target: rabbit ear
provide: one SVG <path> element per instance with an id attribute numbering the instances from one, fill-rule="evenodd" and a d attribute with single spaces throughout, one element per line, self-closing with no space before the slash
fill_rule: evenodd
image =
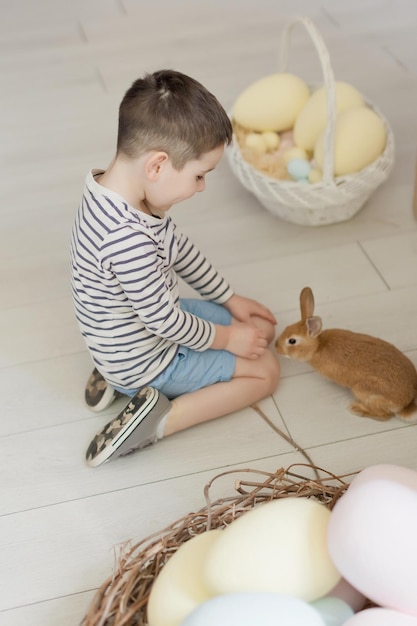
<path id="1" fill-rule="evenodd" d="M 311 288 L 305 286 L 300 293 L 300 306 L 302 321 L 306 321 L 309 318 L 313 316 L 314 310 L 314 297 Z"/>
<path id="2" fill-rule="evenodd" d="M 311 316 L 313 317 L 308 317 L 305 321 L 309 337 L 317 337 L 320 333 L 322 329 L 322 320 L 320 317 L 316 316 Z"/>

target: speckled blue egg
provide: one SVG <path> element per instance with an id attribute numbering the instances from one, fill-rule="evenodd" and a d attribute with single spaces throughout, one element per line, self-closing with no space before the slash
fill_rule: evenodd
<path id="1" fill-rule="evenodd" d="M 298 180 L 303 179 L 307 179 L 308 176 L 311 169 L 311 163 L 305 159 L 298 158 L 294 158 L 289 161 L 287 165 L 287 169 L 289 173 L 294 179 Z"/>

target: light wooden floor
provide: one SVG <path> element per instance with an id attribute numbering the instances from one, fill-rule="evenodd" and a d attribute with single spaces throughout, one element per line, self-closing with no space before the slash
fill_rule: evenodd
<path id="1" fill-rule="evenodd" d="M 95 590 L 112 571 L 114 545 L 141 538 L 202 505 L 205 482 L 227 467 L 251 467 L 272 470 L 303 459 L 250 409 L 172 437 L 143 452 L 94 470 L 84 466 L 83 454 L 90 439 L 121 405 L 96 416 L 83 406 L 83 390 L 91 365 L 74 319 L 69 291 L 68 248 L 71 224 L 88 168 L 106 166 L 114 148 L 118 102 L 132 81 L 145 72 L 169 66 L 193 75 L 211 89 L 228 109 L 242 89 L 257 78 L 279 69 L 277 62 L 281 27 L 294 11 L 311 15 L 327 41 L 337 78 L 353 83 L 387 115 L 394 129 L 397 146 L 396 167 L 390 179 L 351 222 L 317 229 L 294 226 L 269 215 L 235 180 L 225 160 L 209 178 L 206 192 L 173 209 L 173 216 L 239 291 L 263 301 L 277 314 L 281 328 L 297 319 L 298 292 L 307 283 L 315 289 L 318 310 L 327 326 L 340 326 L 375 334 L 395 343 L 417 364 L 417 224 L 412 215 L 412 185 L 416 149 L 417 57 L 417 6 L 415 0 L 257 0 L 194 2 L 123 0 L 2 0 L 0 7 L 0 141 L 1 163 L 0 208 L 1 301 L 0 306 L 1 473 L 0 524 L 0 624 L 6 626 L 74 626 L 82 617 Z M 326 381 L 308 367 L 284 361 L 282 381 L 275 395 L 261 404 L 268 417 L 291 434 L 309 452 L 315 463 L 336 473 L 360 469 L 372 463 L 389 462 L 417 469 L 417 427 L 393 419 L 385 424 L 352 416 L 346 409 L 350 394 Z M 312 83 L 321 82 L 320 67 L 312 43 L 301 28 L 295 32 L 291 68 Z M 232 481 L 219 488 L 219 493 L 231 493 Z"/>

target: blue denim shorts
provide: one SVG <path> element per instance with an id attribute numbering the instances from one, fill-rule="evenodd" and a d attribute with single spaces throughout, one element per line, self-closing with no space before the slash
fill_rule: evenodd
<path id="1" fill-rule="evenodd" d="M 236 356 L 224 350 L 215 350 L 209 349 L 202 352 L 195 351 L 183 346 L 179 346 L 176 356 L 166 369 L 156 378 L 148 384 L 160 391 L 170 399 L 174 398 L 180 395 L 191 392 L 218 382 L 230 381 L 235 371 Z M 231 315 L 227 309 L 221 305 L 209 301 L 194 299 L 180 299 L 181 308 L 203 319 L 222 325 L 231 325 Z M 124 394 L 131 396 L 135 395 L 140 389 L 117 389 Z"/>

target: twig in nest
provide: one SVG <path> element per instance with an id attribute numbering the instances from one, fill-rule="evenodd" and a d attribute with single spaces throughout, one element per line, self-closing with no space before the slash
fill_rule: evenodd
<path id="1" fill-rule="evenodd" d="M 306 451 L 293 440 L 290 436 L 285 433 L 274 424 L 265 414 L 260 408 L 257 404 L 252 404 L 251 406 L 271 428 L 293 447 L 297 451 L 301 453 L 311 466 L 317 479 L 320 479 L 316 466 Z"/>

